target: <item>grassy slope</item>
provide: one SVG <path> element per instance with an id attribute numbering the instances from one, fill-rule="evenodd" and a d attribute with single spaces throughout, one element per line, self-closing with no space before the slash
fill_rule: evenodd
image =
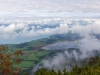
<path id="1" fill-rule="evenodd" d="M 70 34 L 63 34 L 65 35 L 62 34 L 60 35 L 56 35 L 48 37 L 50 38 L 45 38 L 37 40 L 34 40 L 30 42 L 28 42 L 17 44 L 8 44 L 6 45 L 10 48 L 9 49 L 11 52 L 17 50 L 22 50 L 24 55 L 22 55 L 24 56 L 20 58 L 22 58 L 22 63 L 19 65 L 14 65 L 16 66 L 23 67 L 23 69 L 27 69 L 33 66 L 42 61 L 43 57 L 44 57 L 48 54 L 52 52 L 53 51 L 49 51 L 41 50 L 42 47 L 48 45 L 58 42 L 64 41 L 67 40 L 73 40 L 73 38 L 69 38 L 73 36 Z M 76 36 L 74 35 L 73 35 L 74 37 Z"/>

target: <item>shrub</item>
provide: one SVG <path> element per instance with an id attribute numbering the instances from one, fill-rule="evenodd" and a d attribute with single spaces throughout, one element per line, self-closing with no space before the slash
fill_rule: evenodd
<path id="1" fill-rule="evenodd" d="M 8 46 L 0 45 L 0 75 L 2 74 L 3 75 L 19 75 L 21 71 L 21 68 L 14 67 L 14 64 L 20 64 L 21 60 L 19 57 L 21 54 L 22 56 L 22 51 L 20 50 L 16 50 L 18 51 L 12 52 L 12 53 L 8 51 L 8 49 L 9 51 Z"/>

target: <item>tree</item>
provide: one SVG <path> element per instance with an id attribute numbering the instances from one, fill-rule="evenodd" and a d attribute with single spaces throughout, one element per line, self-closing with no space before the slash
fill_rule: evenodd
<path id="1" fill-rule="evenodd" d="M 0 45 L 0 74 L 7 75 L 17 75 L 21 72 L 21 68 L 14 67 L 14 64 L 20 64 L 21 60 L 19 57 L 21 54 L 22 56 L 22 51 L 20 50 L 16 50 L 18 51 L 12 52 L 12 53 L 8 51 L 8 49 L 9 51 L 8 46 Z"/>
<path id="2" fill-rule="evenodd" d="M 61 71 L 59 69 L 58 71 L 58 75 L 62 75 Z"/>

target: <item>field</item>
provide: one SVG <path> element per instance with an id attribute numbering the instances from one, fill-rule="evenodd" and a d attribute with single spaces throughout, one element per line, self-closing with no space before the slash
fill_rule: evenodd
<path id="1" fill-rule="evenodd" d="M 39 51 L 35 50 L 31 51 L 25 50 L 27 51 L 23 51 L 23 54 L 25 54 L 21 57 L 19 58 L 22 58 L 22 62 L 19 64 L 13 65 L 16 67 L 20 67 L 24 70 L 30 69 L 30 68 L 35 66 L 37 63 L 41 63 L 43 58 L 48 54 L 49 54 L 50 51 Z"/>
<path id="2" fill-rule="evenodd" d="M 48 50 L 50 51 L 46 50 L 43 50 L 42 47 L 53 44 L 59 42 L 69 40 L 74 40 L 78 37 L 76 36 L 75 35 L 77 34 L 73 35 L 74 34 L 69 33 L 67 34 L 62 34 L 50 36 L 49 38 L 44 38 L 36 40 L 35 40 L 28 42 L 17 44 L 4 44 L 7 45 L 9 48 L 9 52 L 12 52 L 18 50 L 22 50 L 23 54 L 23 56 L 19 58 L 22 58 L 22 60 L 21 64 L 17 64 L 13 66 L 16 66 L 24 68 L 23 69 L 23 70 L 27 70 L 30 69 L 30 68 L 35 66 L 36 64 L 41 63 L 44 58 L 48 55 L 55 55 L 55 51 Z M 73 36 L 73 38 L 69 38 L 72 37 Z"/>

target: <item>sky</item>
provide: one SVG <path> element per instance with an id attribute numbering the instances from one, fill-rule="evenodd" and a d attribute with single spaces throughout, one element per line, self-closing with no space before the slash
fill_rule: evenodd
<path id="1" fill-rule="evenodd" d="M 41 0 L 43 1 L 39 0 L 0 0 L 0 16 L 3 17 L 23 17 L 21 16 L 26 17 L 30 17 L 30 15 L 36 17 L 58 17 L 56 16 L 61 17 L 68 17 L 68 15 L 70 15 L 75 16 L 75 17 L 80 15 L 80 18 L 82 14 L 84 16 L 86 15 L 87 17 L 87 13 L 89 15 L 90 13 L 92 18 L 95 15 L 97 15 L 99 18 L 100 14 L 100 7 L 99 9 L 100 4 L 99 0 Z"/>
<path id="2" fill-rule="evenodd" d="M 83 25 L 79 22 L 77 21 L 85 21 L 85 24 L 88 25 L 93 24 L 94 26 L 96 22 L 100 20 L 100 7 L 99 9 L 100 4 L 99 0 L 41 0 L 43 1 L 39 0 L 0 0 L 0 42 L 1 44 L 12 43 L 20 43 L 29 41 L 39 39 L 45 37 L 47 37 L 54 34 L 59 33 L 66 33 L 70 30 L 75 31 L 75 29 L 77 30 L 78 25 L 82 26 Z M 68 28 L 68 24 L 71 24 L 76 25 L 71 28 Z M 93 27 L 95 28 L 94 30 L 98 29 L 97 33 L 99 31 L 98 27 Z M 89 30 L 92 30 L 90 27 Z M 83 30 L 82 32 L 84 32 Z"/>

